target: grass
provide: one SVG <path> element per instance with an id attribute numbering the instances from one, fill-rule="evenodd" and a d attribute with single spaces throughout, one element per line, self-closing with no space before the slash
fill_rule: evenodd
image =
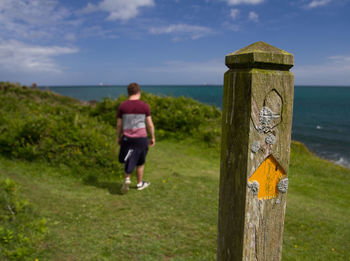
<path id="1" fill-rule="evenodd" d="M 48 251 L 40 258 L 47 260 L 160 260 L 175 257 L 179 260 L 198 259 L 211 259 L 215 258 L 216 216 L 217 209 L 208 211 L 208 203 L 216 208 L 218 169 L 211 166 L 218 165 L 215 159 L 200 159 L 201 154 L 195 155 L 195 148 L 188 146 L 185 150 L 175 149 L 174 154 L 170 155 L 173 147 L 181 148 L 178 144 L 163 142 L 150 151 L 146 171 L 146 175 L 152 183 L 149 188 L 141 192 L 132 189 L 126 196 L 118 195 L 121 184 L 111 181 L 105 182 L 101 181 L 97 186 L 91 186 L 83 185 L 81 181 L 60 173 L 58 169 L 46 166 L 41 163 L 30 163 L 22 161 L 12 161 L 2 158 L 1 163 L 1 173 L 21 184 L 23 193 L 48 221 L 49 233 L 45 244 Z M 203 169 L 198 174 L 192 163 L 195 159 Z M 158 159 L 165 157 L 164 163 Z M 181 163 L 176 167 L 177 162 Z M 191 158 L 187 157 L 191 153 Z"/>
<path id="2" fill-rule="evenodd" d="M 66 167 L 51 166 L 40 162 L 30 162 L 0 157 L 0 175 L 14 180 L 22 186 L 21 192 L 47 221 L 49 231 L 38 255 L 38 260 L 215 260 L 216 252 L 219 156 L 216 150 L 208 148 L 202 144 L 164 140 L 151 149 L 147 161 L 145 179 L 151 181 L 151 186 L 142 192 L 132 189 L 125 195 L 119 195 L 121 184 L 117 179 L 102 180 L 93 185 L 87 185 L 71 175 Z M 347 260 L 347 253 L 350 248 L 349 199 L 350 171 L 318 158 L 307 151 L 303 145 L 294 142 L 292 148 L 290 178 L 285 226 L 283 253 L 283 260 Z"/>
<path id="3" fill-rule="evenodd" d="M 215 260 L 216 252 L 219 164 L 220 110 L 183 98 L 162 98 L 151 95 L 143 95 L 155 110 L 159 125 L 157 137 L 164 137 L 149 153 L 145 179 L 151 181 L 151 186 L 144 191 L 130 190 L 127 195 L 120 195 L 122 171 L 116 160 L 117 146 L 113 119 L 119 101 L 107 99 L 93 107 L 80 104 L 77 100 L 8 83 L 0 83 L 0 180 L 11 178 L 21 186 L 20 196 L 31 203 L 34 215 L 47 220 L 48 233 L 31 259 L 50 260 Z M 283 260 L 347 260 L 350 247 L 350 215 L 349 200 L 350 171 L 313 155 L 302 144 L 293 142 L 289 177 L 290 183 L 288 192 L 283 251 Z M 201 120 L 201 127 L 193 120 L 192 115 Z M 0 235 L 0 245 L 6 247 L 6 243 Z M 8 209 L 0 208 L 1 217 Z M 172 132 L 178 126 L 185 128 Z M 186 141 L 180 141 L 184 136 L 189 137 Z M 0 260 L 6 260 L 1 252 Z M 170 121 L 166 115 L 173 115 Z"/>
<path id="4" fill-rule="evenodd" d="M 284 238 L 284 258 L 287 260 L 348 260 L 348 251 L 350 248 L 350 221 L 349 223 L 350 211 L 349 205 L 350 199 L 350 195 L 348 191 L 350 183 L 350 171 L 342 167 L 321 159 L 310 153 L 305 146 L 299 143 L 294 143 L 292 147 L 291 161 L 289 177 L 290 181 L 290 189 L 288 190 L 286 220 Z"/>

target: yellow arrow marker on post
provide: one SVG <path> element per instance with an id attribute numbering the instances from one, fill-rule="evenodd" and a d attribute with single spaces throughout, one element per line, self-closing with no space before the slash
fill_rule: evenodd
<path id="1" fill-rule="evenodd" d="M 280 166 L 276 159 L 271 155 L 265 159 L 258 168 L 249 179 L 248 181 L 251 182 L 257 181 L 259 185 L 258 199 L 269 199 L 277 197 L 279 191 L 277 185 L 281 179 L 286 176 L 284 169 Z"/>

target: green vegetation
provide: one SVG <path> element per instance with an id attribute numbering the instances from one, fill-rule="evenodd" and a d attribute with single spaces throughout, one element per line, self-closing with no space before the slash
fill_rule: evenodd
<path id="1" fill-rule="evenodd" d="M 171 97 L 162 97 L 146 93 L 142 93 L 142 100 L 149 104 L 152 111 L 152 118 L 154 123 L 157 127 L 156 132 L 157 139 L 170 138 L 182 139 L 189 136 L 201 142 L 204 142 L 211 146 L 217 146 L 221 130 L 220 126 L 221 116 L 221 111 L 214 106 L 204 105 L 189 98 L 180 97 L 175 99 Z M 90 110 L 90 115 L 96 117 L 100 120 L 113 126 L 116 126 L 116 112 L 121 102 L 125 101 L 128 98 L 125 96 L 121 96 L 114 100 L 108 98 L 97 104 L 98 105 Z"/>
<path id="2" fill-rule="evenodd" d="M 350 183 L 350 171 L 342 167 L 321 159 L 309 152 L 303 144 L 294 142 L 292 146 L 291 160 L 289 177 L 290 185 L 288 193 L 286 219 L 284 238 L 284 260 L 348 260 L 348 249 L 350 249 L 350 222 L 349 224 L 350 210 L 349 206 L 350 198 L 348 191 Z"/>
<path id="3" fill-rule="evenodd" d="M 18 196 L 18 185 L 7 177 L 6 179 L 0 179 L 0 251 L 2 258 L 6 258 L 12 260 L 20 260 L 32 258 L 39 254 L 41 249 L 40 242 L 44 235 L 47 229 L 46 226 L 46 222 L 45 218 L 39 219 L 33 211 L 27 200 L 20 199 Z"/>
<path id="4" fill-rule="evenodd" d="M 7 84 L 0 84 L 0 146 L 0 180 L 8 178 L 22 186 L 18 194 L 31 204 L 31 212 L 24 211 L 27 217 L 23 222 L 8 224 L 15 235 L 21 233 L 29 238 L 31 252 L 25 257 L 29 260 L 124 260 L 215 260 L 216 250 L 218 198 L 219 154 L 214 141 L 210 139 L 204 142 L 204 136 L 196 137 L 196 132 L 208 133 L 214 137 L 219 127 L 212 127 L 221 114 L 215 108 L 198 104 L 192 100 L 169 98 L 161 98 L 151 95 L 143 95 L 144 99 L 155 100 L 151 103 L 154 119 L 162 113 L 166 114 L 177 108 L 195 112 L 196 105 L 200 111 L 205 107 L 209 112 L 199 112 L 196 117 L 203 117 L 202 126 L 193 125 L 187 129 L 188 139 L 167 139 L 167 134 L 174 137 L 169 126 L 182 117 L 176 116 L 171 122 L 155 127 L 163 131 L 163 139 L 150 149 L 145 171 L 145 179 L 151 181 L 151 186 L 142 192 L 132 189 L 124 196 L 119 194 L 122 180 L 119 164 L 109 165 L 101 160 L 99 155 L 115 157 L 117 150 L 114 128 L 115 107 L 121 100 L 115 101 L 107 99 L 93 107 L 81 105 L 78 101 L 46 92 L 13 87 Z M 290 181 L 284 235 L 283 260 L 346 260 L 350 248 L 349 199 L 350 171 L 314 156 L 301 144 L 293 142 L 289 177 Z M 42 224 L 43 232 L 47 226 L 47 233 L 28 234 L 30 230 L 19 232 L 22 224 L 40 222 L 45 217 L 46 225 Z M 20 248 L 22 243 L 14 240 L 11 246 L 1 241 L 0 259 L 8 260 L 2 249 L 13 250 Z M 44 122 L 38 139 L 28 138 L 28 131 L 33 138 L 37 125 L 30 127 L 25 124 L 39 119 Z M 78 158 L 68 145 L 62 149 L 51 150 L 48 144 L 50 139 L 55 149 L 64 144 L 76 144 L 82 153 Z M 27 146 L 32 147 L 31 157 L 20 151 Z M 8 210 L 1 205 L 1 217 Z M 23 136 L 27 144 L 17 143 Z M 186 100 L 192 107 L 186 109 L 179 106 L 186 107 Z M 162 103 L 161 99 L 166 99 L 168 105 Z M 161 104 L 157 111 L 152 107 Z M 137 184 L 133 175 L 132 184 Z M 79 127 L 74 128 L 75 121 Z"/>
<path id="5" fill-rule="evenodd" d="M 0 88 L 1 92 L 0 101 L 1 106 L 0 113 L 0 153 L 9 157 L 30 160 L 39 160 L 63 167 L 69 167 L 74 176 L 96 176 L 102 172 L 104 177 L 122 173 L 117 162 L 117 142 L 114 128 L 100 121 L 96 118 L 89 117 L 88 107 L 82 105 L 76 100 L 57 95 L 53 93 L 27 89 L 7 83 L 1 83 Z"/>

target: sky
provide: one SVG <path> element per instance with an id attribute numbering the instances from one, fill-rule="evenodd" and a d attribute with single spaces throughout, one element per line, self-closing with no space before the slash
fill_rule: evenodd
<path id="1" fill-rule="evenodd" d="M 255 42 L 262 41 L 294 54 L 295 64 L 292 70 L 295 76 L 295 85 L 350 85 L 350 0 L 156 0 L 0 0 L 0 81 L 11 81 L 29 85 L 35 82 L 39 85 L 95 85 L 99 83 L 124 85 L 136 81 L 142 85 L 151 84 L 222 84 L 224 71 L 228 70 L 224 63 L 226 55 Z"/>

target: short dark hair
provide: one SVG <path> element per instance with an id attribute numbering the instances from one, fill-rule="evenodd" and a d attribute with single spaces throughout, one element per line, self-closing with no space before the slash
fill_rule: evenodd
<path id="1" fill-rule="evenodd" d="M 134 83 L 130 83 L 127 87 L 128 94 L 129 96 L 134 95 L 140 92 L 141 91 L 141 87 L 137 83 L 133 82 Z"/>

